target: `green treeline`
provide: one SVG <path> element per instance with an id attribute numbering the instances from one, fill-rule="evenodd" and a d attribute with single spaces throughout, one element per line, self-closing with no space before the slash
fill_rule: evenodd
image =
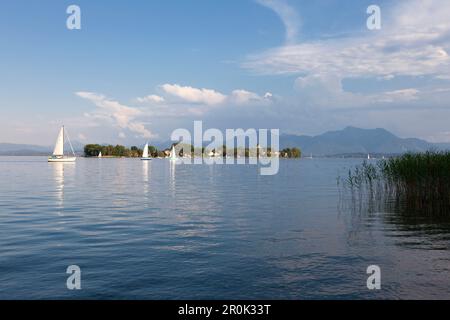
<path id="1" fill-rule="evenodd" d="M 187 144 L 173 144 L 178 156 L 182 156 L 186 154 L 197 157 L 206 156 L 220 156 L 227 157 L 225 156 L 238 157 L 267 157 L 278 156 L 284 158 L 301 158 L 301 150 L 298 148 L 286 148 L 280 151 L 276 154 L 273 153 L 270 147 L 266 148 L 248 148 L 234 147 L 233 149 L 229 148 L 225 145 L 210 150 L 204 147 L 200 148 L 194 148 L 194 146 Z"/>
<path id="2" fill-rule="evenodd" d="M 111 157 L 141 157 L 143 150 L 135 146 L 133 146 L 130 148 L 120 145 L 112 146 L 114 145 L 108 145 L 104 146 L 96 144 L 89 144 L 84 146 L 84 153 L 86 157 L 97 157 L 101 151 L 102 156 Z M 149 155 L 153 157 L 157 157 L 160 153 L 154 146 L 149 146 Z"/>
<path id="3" fill-rule="evenodd" d="M 149 146 L 149 157 L 164 157 L 169 156 L 172 146 L 175 146 L 177 156 L 204 157 L 212 156 L 253 157 L 260 156 L 265 157 L 278 156 L 284 158 L 301 158 L 301 151 L 297 148 L 287 148 L 280 151 L 275 155 L 270 148 L 262 148 L 259 150 L 255 148 L 240 148 L 228 149 L 225 145 L 219 148 L 210 150 L 205 148 L 195 148 L 191 145 L 183 144 L 174 144 L 165 150 L 159 150 L 153 146 Z M 84 148 L 84 153 L 86 157 L 97 157 L 101 151 L 103 157 L 142 157 L 143 150 L 135 146 L 130 148 L 120 145 L 111 145 L 87 144 Z"/>
<path id="4" fill-rule="evenodd" d="M 286 148 L 280 151 L 280 156 L 286 158 L 301 158 L 301 151 L 299 148 L 295 148 L 295 147 L 293 148 Z"/>

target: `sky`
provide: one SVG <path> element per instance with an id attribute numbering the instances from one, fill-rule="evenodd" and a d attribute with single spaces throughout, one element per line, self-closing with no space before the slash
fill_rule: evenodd
<path id="1" fill-rule="evenodd" d="M 123 1 L 52 0 L 34 1 L 17 0 L 2 2 L 0 13 L 0 142 L 52 145 L 61 124 L 65 125 L 72 139 L 84 143 L 117 143 L 129 145 L 168 140 L 172 131 L 178 128 L 193 130 L 193 120 L 203 120 L 203 128 L 234 129 L 238 128 L 279 129 L 282 133 L 314 135 L 351 126 L 366 128 L 385 128 L 402 137 L 418 137 L 433 142 L 450 142 L 450 2 L 446 0 L 411 0 L 407 1 L 361 0 L 348 1 L 332 0 L 183 0 Z M 381 30 L 369 30 L 366 25 L 368 5 L 378 5 L 381 11 Z M 66 25 L 68 6 L 75 4 L 81 9 L 81 30 L 69 30 Z"/>

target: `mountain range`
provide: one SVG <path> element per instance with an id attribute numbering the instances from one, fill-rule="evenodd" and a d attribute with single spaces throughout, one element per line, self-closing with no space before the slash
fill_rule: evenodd
<path id="1" fill-rule="evenodd" d="M 416 138 L 401 138 L 382 128 L 370 129 L 364 129 L 353 127 L 347 127 L 342 130 L 334 131 L 329 131 L 323 134 L 315 136 L 283 134 L 280 137 L 280 149 L 286 148 L 299 147 L 304 155 L 314 154 L 316 156 L 324 156 L 350 154 L 399 154 L 407 152 L 421 152 L 429 150 L 450 150 L 450 143 L 432 143 Z M 0 155 L 49 155 L 54 147 L 32 145 L 18 144 L 0 143 Z M 83 149 L 83 144 L 76 141 L 72 143 L 74 148 L 77 153 L 81 154 Z M 163 149 L 172 143 L 168 142 L 164 146 L 160 143 L 155 145 Z"/>
<path id="2" fill-rule="evenodd" d="M 47 155 L 51 154 L 53 150 L 53 146 L 44 146 L 24 144 L 0 143 L 0 155 L 7 156 L 34 156 Z M 84 145 L 83 143 L 76 141 L 72 142 L 75 153 L 79 154 L 83 154 Z"/>
<path id="3" fill-rule="evenodd" d="M 374 154 L 399 154 L 407 152 L 423 152 L 429 150 L 446 150 L 450 149 L 450 143 L 442 143 L 436 144 L 415 138 L 401 138 L 382 128 L 370 129 L 364 129 L 353 127 L 346 127 L 345 129 L 336 131 L 329 131 L 323 134 L 315 136 L 299 135 L 287 135 L 285 134 L 280 136 L 280 148 L 293 147 L 299 147 L 304 155 L 312 154 L 317 155 L 363 154 L 371 153 Z"/>

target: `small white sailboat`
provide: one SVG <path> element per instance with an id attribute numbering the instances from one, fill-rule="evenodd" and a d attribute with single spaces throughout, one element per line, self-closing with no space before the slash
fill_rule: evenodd
<path id="1" fill-rule="evenodd" d="M 371 159 L 370 154 L 367 155 L 367 156 L 368 161 L 369 160 Z"/>
<path id="2" fill-rule="evenodd" d="M 143 152 L 141 159 L 141 160 L 145 161 L 152 160 L 149 156 L 149 150 L 148 143 L 146 143 L 144 147 Z"/>
<path id="3" fill-rule="evenodd" d="M 170 159 L 171 161 L 175 161 L 177 160 L 176 149 L 175 151 L 175 146 L 172 146 L 172 149 L 170 155 Z"/>
<path id="4" fill-rule="evenodd" d="M 53 153 L 53 155 L 48 158 L 48 162 L 75 162 L 76 160 L 75 154 L 69 138 L 67 137 L 73 156 L 65 156 L 64 153 L 64 147 L 66 134 L 64 126 L 62 126 L 60 130 L 59 134 L 57 138 Z"/>
<path id="5" fill-rule="evenodd" d="M 100 151 L 98 155 L 98 158 L 102 158 L 102 152 Z"/>

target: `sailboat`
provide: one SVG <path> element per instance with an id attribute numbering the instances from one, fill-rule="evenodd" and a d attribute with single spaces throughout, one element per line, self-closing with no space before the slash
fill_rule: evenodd
<path id="1" fill-rule="evenodd" d="M 176 151 L 175 150 L 175 146 L 172 146 L 172 148 L 170 156 L 170 160 L 172 161 L 176 161 L 177 159 Z"/>
<path id="2" fill-rule="evenodd" d="M 75 162 L 76 160 L 75 154 L 69 138 L 67 137 L 73 156 L 64 156 L 64 147 L 66 134 L 65 136 L 65 129 L 63 125 L 60 130 L 59 134 L 57 138 L 53 153 L 53 155 L 48 158 L 48 162 Z"/>
<path id="3" fill-rule="evenodd" d="M 98 155 L 98 158 L 102 158 L 102 152 L 100 151 Z"/>
<path id="4" fill-rule="evenodd" d="M 141 160 L 148 161 L 148 160 L 152 160 L 149 156 L 149 152 L 148 143 L 146 143 L 144 147 L 143 154 L 141 158 Z"/>
<path id="5" fill-rule="evenodd" d="M 371 159 L 370 154 L 367 155 L 367 156 L 368 161 L 369 160 Z"/>

